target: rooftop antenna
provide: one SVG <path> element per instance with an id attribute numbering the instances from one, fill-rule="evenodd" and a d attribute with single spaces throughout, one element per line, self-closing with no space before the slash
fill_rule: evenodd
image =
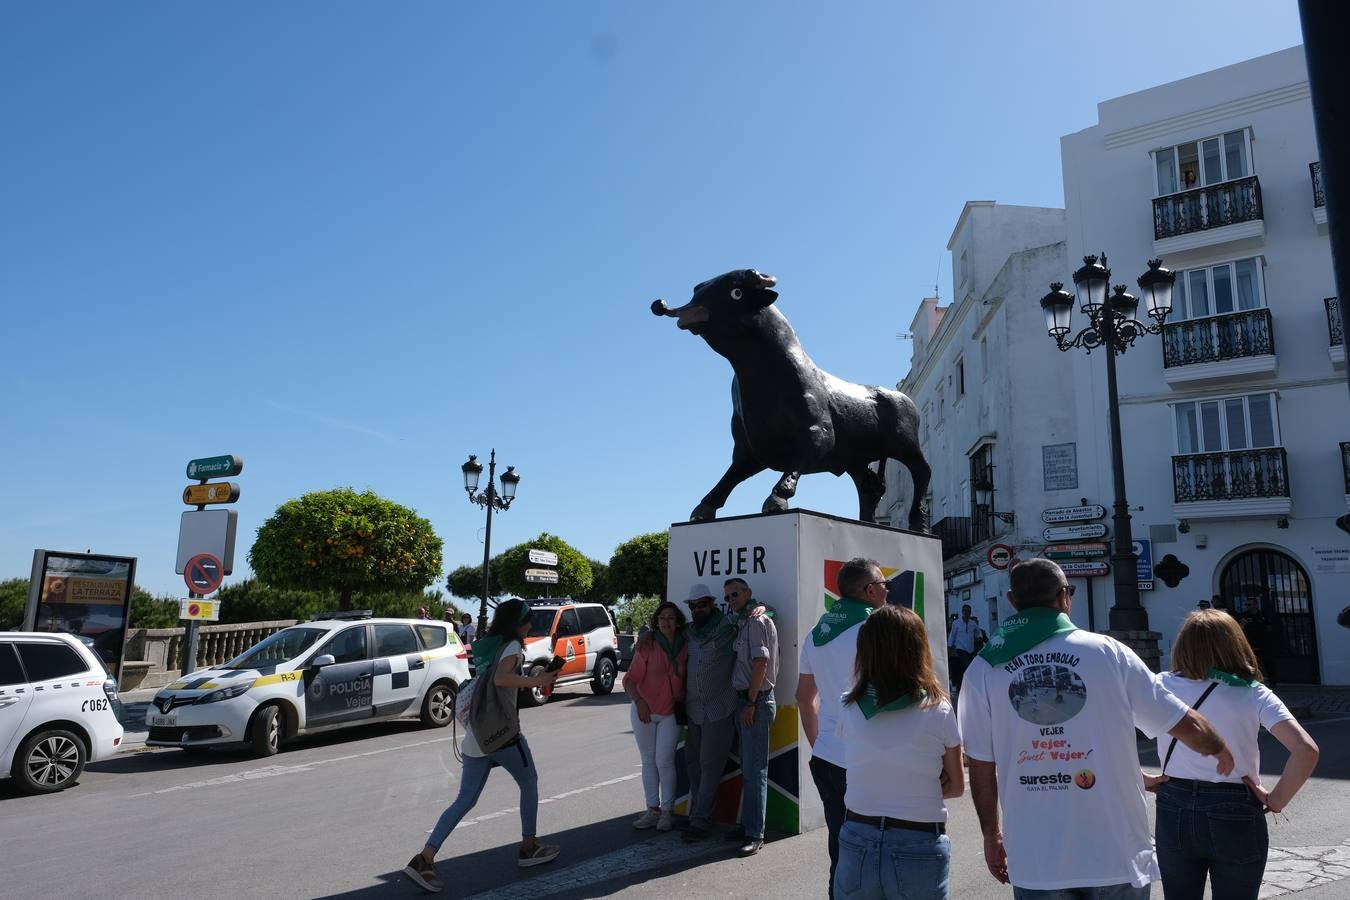
<path id="1" fill-rule="evenodd" d="M 934 287 L 934 298 L 940 300 L 940 291 L 938 281 L 939 283 L 942 258 L 942 252 L 939 252 L 935 274 Z"/>

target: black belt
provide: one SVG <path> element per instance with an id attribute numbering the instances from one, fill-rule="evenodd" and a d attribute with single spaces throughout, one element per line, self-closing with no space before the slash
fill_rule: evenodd
<path id="1" fill-rule="evenodd" d="M 942 835 L 946 833 L 945 823 L 936 822 L 919 822 L 883 816 L 865 816 L 847 809 L 846 814 L 846 820 L 882 829 L 894 828 L 930 833 L 936 835 Z"/>

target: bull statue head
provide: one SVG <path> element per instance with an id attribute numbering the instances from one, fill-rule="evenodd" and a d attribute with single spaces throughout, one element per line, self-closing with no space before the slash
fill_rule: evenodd
<path id="1" fill-rule="evenodd" d="M 732 271 L 695 285 L 691 299 L 685 305 L 671 310 L 663 299 L 652 302 L 651 309 L 654 315 L 675 317 L 679 328 L 700 336 L 720 324 L 730 324 L 741 317 L 752 315 L 774 303 L 779 294 L 772 289 L 776 284 L 776 278 L 753 269 L 743 269 Z"/>

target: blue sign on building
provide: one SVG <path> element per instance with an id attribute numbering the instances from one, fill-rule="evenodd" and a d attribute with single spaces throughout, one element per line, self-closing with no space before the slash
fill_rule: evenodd
<path id="1" fill-rule="evenodd" d="M 1148 539 L 1133 540 L 1132 549 L 1137 557 L 1137 580 L 1141 590 L 1153 590 L 1153 570 L 1152 541 Z"/>

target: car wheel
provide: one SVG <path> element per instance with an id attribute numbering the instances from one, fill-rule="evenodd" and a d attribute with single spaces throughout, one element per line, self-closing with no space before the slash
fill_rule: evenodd
<path id="1" fill-rule="evenodd" d="M 420 714 L 421 723 L 427 727 L 443 727 L 449 724 L 454 715 L 457 691 L 454 683 L 442 681 L 433 685 L 424 698 Z"/>
<path id="2" fill-rule="evenodd" d="M 591 684 L 592 692 L 597 695 L 608 695 L 613 689 L 616 677 L 616 669 L 614 661 L 608 657 L 601 657 L 597 662 L 595 672 Z"/>
<path id="3" fill-rule="evenodd" d="M 262 706 L 255 714 L 250 730 L 250 747 L 255 756 L 264 757 L 275 755 L 279 749 L 281 737 L 281 720 L 279 707 L 273 705 Z"/>
<path id="4" fill-rule="evenodd" d="M 38 732 L 24 741 L 14 759 L 11 773 L 19 789 L 28 794 L 50 793 L 62 790 L 74 783 L 82 773 L 86 760 L 86 752 L 82 739 L 70 730 L 56 728 Z"/>
<path id="5" fill-rule="evenodd" d="M 548 697 L 544 695 L 541 688 L 524 688 L 520 690 L 519 706 L 528 708 L 540 706 L 547 702 Z M 528 677 L 537 677 L 545 673 L 545 667 L 539 663 L 530 667 L 526 673 Z"/>

